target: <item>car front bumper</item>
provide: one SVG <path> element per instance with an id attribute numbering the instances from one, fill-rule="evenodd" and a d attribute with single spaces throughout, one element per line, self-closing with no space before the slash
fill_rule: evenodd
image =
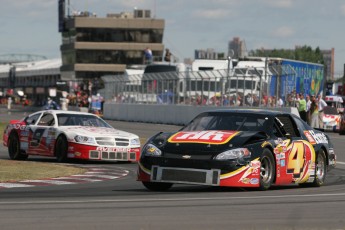
<path id="1" fill-rule="evenodd" d="M 145 167 L 140 161 L 138 165 L 138 181 L 155 182 L 177 183 L 190 184 L 216 186 L 239 187 L 259 187 L 260 173 L 260 160 L 257 158 L 242 166 L 229 165 L 227 170 L 224 169 L 224 165 L 217 168 L 211 168 L 207 169 L 203 168 L 181 167 L 164 166 L 154 165 Z"/>

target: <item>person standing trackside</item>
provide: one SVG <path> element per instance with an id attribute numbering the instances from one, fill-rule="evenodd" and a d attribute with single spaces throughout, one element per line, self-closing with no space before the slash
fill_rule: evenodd
<path id="1" fill-rule="evenodd" d="M 317 102 L 314 96 L 313 96 L 311 101 L 310 110 L 310 126 L 314 128 L 319 128 L 319 124 L 318 107 Z"/>
<path id="2" fill-rule="evenodd" d="M 320 93 L 318 96 L 318 108 L 319 124 L 319 128 L 323 128 L 323 120 L 324 110 L 323 112 L 324 108 L 328 105 L 327 104 L 322 98 Z"/>
<path id="3" fill-rule="evenodd" d="M 299 94 L 298 109 L 301 119 L 305 121 L 306 123 L 307 121 L 306 106 L 307 104 L 305 98 L 304 100 L 304 95 L 301 93 Z"/>
<path id="4" fill-rule="evenodd" d="M 11 108 L 12 102 L 12 98 L 10 97 L 8 97 L 7 104 L 7 109 L 10 110 Z"/>
<path id="5" fill-rule="evenodd" d="M 306 110 L 307 122 L 310 126 L 311 120 L 311 114 L 310 109 L 312 101 L 313 100 L 311 100 L 309 95 L 306 95 Z M 312 94 L 312 97 L 315 101 L 315 98 Z"/>
<path id="6" fill-rule="evenodd" d="M 147 47 L 144 51 L 144 64 L 152 64 L 153 55 L 151 49 L 150 49 Z"/>

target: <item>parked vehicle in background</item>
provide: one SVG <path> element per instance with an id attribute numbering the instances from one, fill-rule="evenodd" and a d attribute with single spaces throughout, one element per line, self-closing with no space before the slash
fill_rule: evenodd
<path id="1" fill-rule="evenodd" d="M 331 131 L 335 132 L 339 131 L 340 125 L 341 115 L 337 109 L 336 107 L 329 106 L 325 106 L 323 110 L 324 111 L 323 120 L 323 125 L 324 125 L 323 129 L 327 131 Z"/>
<path id="2" fill-rule="evenodd" d="M 188 100 L 194 99 L 198 96 L 202 96 L 209 99 L 215 96 L 222 95 L 225 93 L 226 82 L 230 76 L 233 65 L 231 60 L 205 60 L 195 60 L 192 65 L 192 67 L 182 63 L 156 63 L 149 65 L 145 68 L 144 75 L 142 81 L 144 93 L 157 94 L 157 103 L 174 103 L 172 104 L 184 103 Z"/>
<path id="3" fill-rule="evenodd" d="M 325 102 L 326 102 L 328 106 L 333 107 L 335 107 L 336 108 L 338 112 L 342 112 L 344 111 L 344 107 L 343 102 L 344 102 L 342 96 L 334 95 L 330 95 L 325 97 Z"/>
<path id="4" fill-rule="evenodd" d="M 265 68 L 265 61 L 259 60 L 240 60 L 234 68 L 233 74 L 226 86 L 226 92 L 231 95 L 239 93 L 242 97 L 249 94 L 251 95 L 255 95 L 259 96 L 260 92 L 267 93 L 268 87 L 268 79 L 272 74 L 269 70 Z"/>
<path id="5" fill-rule="evenodd" d="M 216 70 L 227 70 L 232 71 L 235 65 L 236 67 L 238 60 L 231 59 L 229 60 L 222 60 L 204 59 L 197 59 L 192 62 L 192 72 L 197 71 Z"/>
<path id="6" fill-rule="evenodd" d="M 258 57 L 248 57 L 246 58 L 240 59 L 234 70 L 235 75 L 232 79 L 230 86 L 230 92 L 241 92 L 245 94 L 249 93 L 259 95 L 259 93 L 265 94 L 263 95 L 280 97 L 286 100 L 287 96 L 292 92 L 298 93 L 302 93 L 310 95 L 316 95 L 322 92 L 324 79 L 323 66 L 322 64 L 279 58 L 269 57 L 270 58 Z M 243 84 L 244 79 L 246 83 Z"/>

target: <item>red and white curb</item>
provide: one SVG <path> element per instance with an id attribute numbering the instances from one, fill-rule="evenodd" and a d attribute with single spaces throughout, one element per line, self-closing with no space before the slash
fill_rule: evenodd
<path id="1" fill-rule="evenodd" d="M 62 177 L 52 178 L 46 179 L 27 180 L 12 182 L 8 182 L 0 183 L 0 189 L 5 188 L 23 188 L 39 186 L 62 185 L 70 185 L 83 183 L 98 182 L 109 180 L 117 179 L 128 175 L 130 171 L 123 169 L 119 168 L 115 169 L 108 169 L 96 167 L 85 167 L 89 170 L 83 174 L 80 174 Z"/>

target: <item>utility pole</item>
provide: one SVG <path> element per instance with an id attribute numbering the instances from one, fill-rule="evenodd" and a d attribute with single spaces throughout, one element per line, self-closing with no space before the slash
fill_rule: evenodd
<path id="1" fill-rule="evenodd" d="M 344 97 L 345 93 L 345 63 L 344 66 L 343 74 L 342 83 L 342 94 Z"/>

